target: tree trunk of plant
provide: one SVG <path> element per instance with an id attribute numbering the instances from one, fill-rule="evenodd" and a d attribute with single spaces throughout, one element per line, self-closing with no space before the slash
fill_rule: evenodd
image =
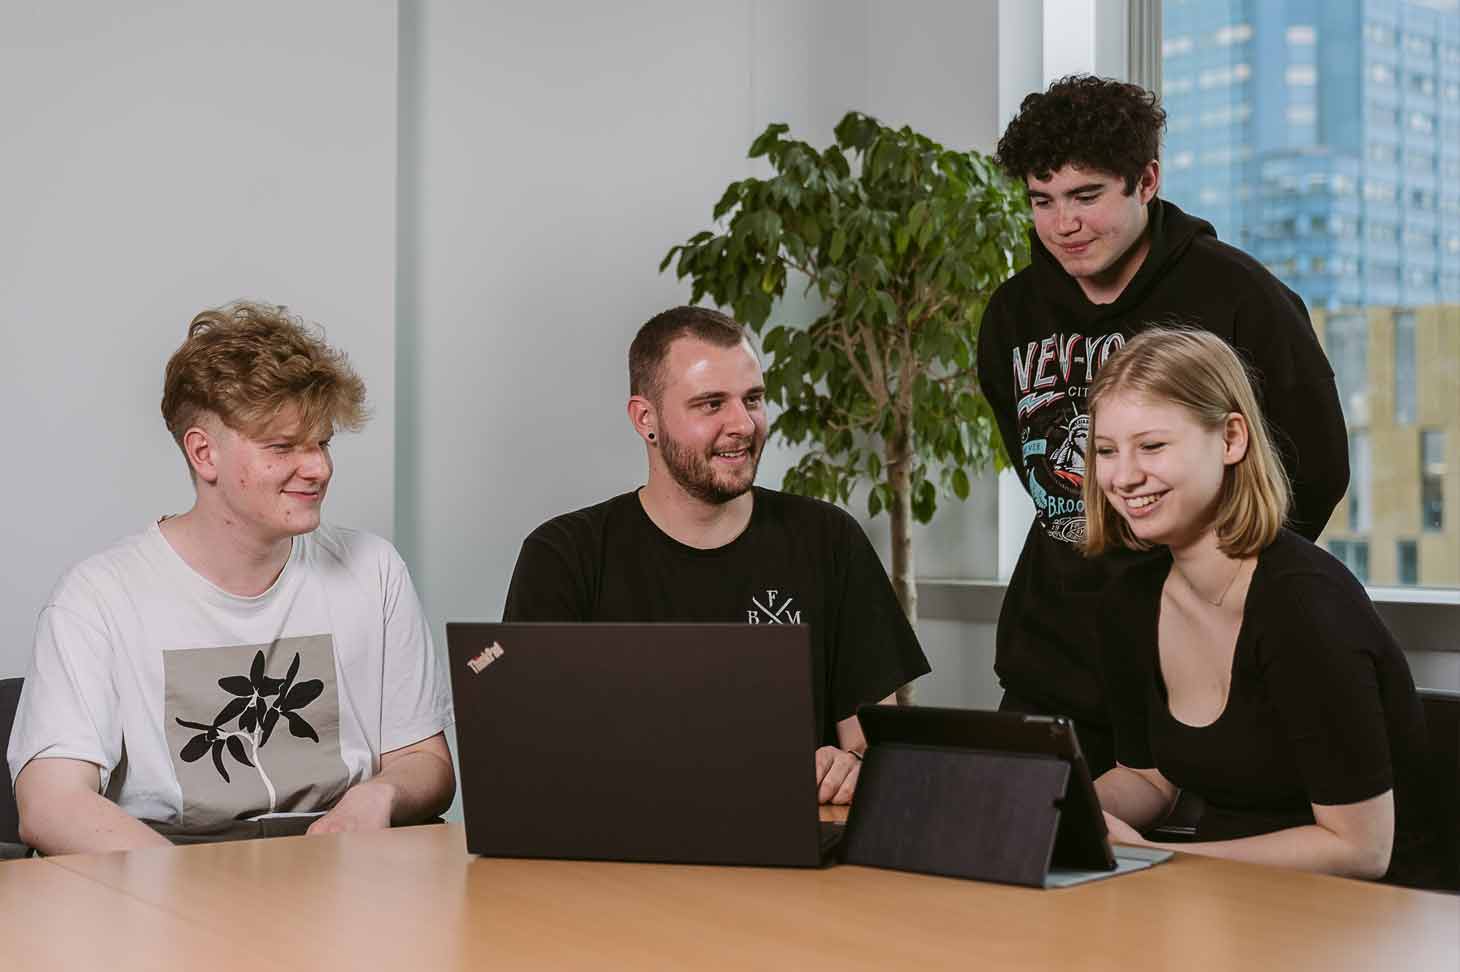
<path id="1" fill-rule="evenodd" d="M 914 553 L 911 536 L 912 510 L 912 491 L 911 480 L 912 458 L 910 445 L 906 433 L 899 433 L 888 446 L 888 479 L 893 498 L 890 509 L 892 561 L 891 578 L 896 596 L 910 624 L 916 628 L 918 613 L 918 598 L 915 576 Z M 909 683 L 897 689 L 897 702 L 902 705 L 913 704 L 913 685 Z"/>

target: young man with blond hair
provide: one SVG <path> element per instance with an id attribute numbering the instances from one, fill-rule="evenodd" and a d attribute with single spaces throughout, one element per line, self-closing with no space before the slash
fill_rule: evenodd
<path id="1" fill-rule="evenodd" d="M 343 356 L 281 307 L 241 302 L 198 314 L 166 369 L 161 412 L 188 465 L 197 496 L 190 511 L 160 519 L 66 572 L 39 614 L 35 645 L 8 751 L 24 842 L 47 854 L 135 849 L 178 841 L 378 829 L 434 817 L 450 803 L 456 784 L 443 732 L 451 720 L 449 696 L 422 611 L 404 564 L 390 543 L 369 534 L 321 524 L 321 508 L 334 471 L 329 446 L 334 430 L 361 428 L 366 418 L 364 385 Z"/>

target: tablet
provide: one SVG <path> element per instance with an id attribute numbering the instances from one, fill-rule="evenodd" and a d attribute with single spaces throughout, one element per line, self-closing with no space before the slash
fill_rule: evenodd
<path id="1" fill-rule="evenodd" d="M 1109 871 L 1116 867 L 1103 816 L 1072 722 L 1065 717 L 951 708 L 881 705 L 860 707 L 857 715 L 870 746 L 899 745 L 1034 756 L 1065 761 L 1070 769 L 1064 797 L 1055 803 L 1060 812 L 1051 864 L 1059 868 Z"/>

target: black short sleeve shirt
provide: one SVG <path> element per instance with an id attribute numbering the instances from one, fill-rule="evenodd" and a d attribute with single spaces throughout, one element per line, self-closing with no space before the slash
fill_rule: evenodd
<path id="1" fill-rule="evenodd" d="M 1171 566 L 1169 554 L 1131 571 L 1112 596 L 1102 624 L 1102 652 L 1119 762 L 1135 768 L 1156 768 L 1172 782 L 1205 798 L 1208 812 L 1198 826 L 1198 839 L 1236 838 L 1314 822 L 1311 806 L 1357 803 L 1394 788 L 1396 805 L 1395 867 L 1405 867 L 1430 828 L 1421 799 L 1427 742 L 1422 711 L 1404 655 L 1359 584 L 1333 556 L 1286 529 L 1260 556 L 1250 585 L 1236 646 L 1227 705 L 1213 724 L 1196 728 L 1180 722 L 1170 712 L 1156 644 L 1162 589 Z"/>
<path id="2" fill-rule="evenodd" d="M 804 623 L 810 627 L 817 717 L 824 744 L 836 743 L 835 725 L 863 704 L 876 702 L 931 669 L 897 601 L 884 568 L 859 525 L 845 511 L 825 502 L 755 487 L 752 517 L 745 531 L 729 544 L 708 551 L 689 547 L 664 534 L 646 515 L 635 491 L 549 521 L 528 535 L 517 561 L 503 613 L 503 621 L 704 622 L 762 624 Z"/>

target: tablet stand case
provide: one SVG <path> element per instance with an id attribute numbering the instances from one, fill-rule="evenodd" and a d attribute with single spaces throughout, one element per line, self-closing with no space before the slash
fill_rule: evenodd
<path id="1" fill-rule="evenodd" d="M 1068 762 L 1052 757 L 892 743 L 873 746 L 866 754 L 845 839 L 846 863 L 880 867 L 1045 888 L 1059 830 L 1060 807 L 1071 771 Z"/>

